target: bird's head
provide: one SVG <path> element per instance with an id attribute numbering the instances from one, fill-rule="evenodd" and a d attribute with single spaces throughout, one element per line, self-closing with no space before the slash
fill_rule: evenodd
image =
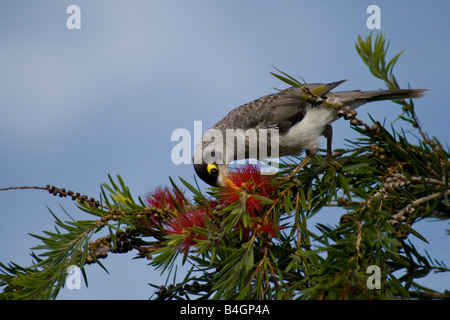
<path id="1" fill-rule="evenodd" d="M 217 187 L 225 187 L 231 183 L 228 178 L 229 169 L 227 164 L 220 164 L 212 163 L 208 164 L 208 163 L 203 162 L 200 164 L 194 164 L 194 168 L 197 174 L 203 181 L 212 186 Z"/>
<path id="2" fill-rule="evenodd" d="M 225 143 L 223 143 L 223 137 L 222 133 L 215 129 L 208 129 L 204 134 L 201 141 L 197 144 L 194 152 L 193 161 L 194 169 L 199 178 L 208 184 L 215 187 L 226 187 L 230 182 L 228 178 L 229 168 L 225 150 Z"/>

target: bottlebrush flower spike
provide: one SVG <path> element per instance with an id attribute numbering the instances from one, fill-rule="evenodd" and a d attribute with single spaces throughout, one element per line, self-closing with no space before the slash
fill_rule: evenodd
<path id="1" fill-rule="evenodd" d="M 252 224 L 252 228 L 254 232 L 258 235 L 265 233 L 269 234 L 271 237 L 275 236 L 278 230 L 279 229 L 275 226 L 274 226 L 273 222 L 265 222 L 260 224 L 260 223 L 253 222 Z"/>
<path id="2" fill-rule="evenodd" d="M 205 240 L 206 237 L 195 232 L 193 228 L 199 227 L 203 228 L 206 224 L 205 219 L 207 219 L 209 214 L 208 210 L 202 207 L 198 207 L 185 212 L 182 212 L 177 215 L 173 216 L 172 220 L 170 221 L 167 229 L 166 230 L 169 235 L 174 235 L 180 238 L 179 246 L 178 249 L 186 254 L 187 254 L 190 248 L 197 243 L 197 240 Z"/>
<path id="3" fill-rule="evenodd" d="M 260 236 L 264 234 L 268 234 L 269 238 L 277 237 L 278 231 L 279 233 L 279 228 L 274 222 L 270 221 L 252 221 L 249 226 L 245 227 L 244 227 L 240 224 L 236 226 L 236 230 L 237 230 L 242 233 L 242 235 L 246 237 L 250 237 L 253 233 L 254 234 L 259 237 Z"/>
<path id="4" fill-rule="evenodd" d="M 167 186 L 158 186 L 152 191 L 148 193 L 144 196 L 144 200 L 149 207 L 155 207 L 161 209 L 166 209 L 173 210 L 177 208 L 177 206 L 184 209 L 185 202 L 185 198 L 183 192 L 178 189 L 174 189 L 170 190 Z"/>
<path id="5" fill-rule="evenodd" d="M 272 183 L 271 176 L 261 174 L 259 168 L 254 165 L 248 164 L 239 168 L 235 171 L 229 173 L 227 177 L 228 181 L 228 185 L 220 192 L 219 197 L 220 203 L 227 206 L 238 200 L 243 194 L 247 194 L 246 201 L 246 207 L 247 211 L 251 217 L 256 217 L 261 213 L 264 206 L 260 199 L 252 196 L 255 195 L 274 200 L 276 187 Z"/>

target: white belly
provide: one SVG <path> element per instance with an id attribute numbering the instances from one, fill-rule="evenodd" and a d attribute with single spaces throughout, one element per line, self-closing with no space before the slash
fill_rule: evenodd
<path id="1" fill-rule="evenodd" d="M 292 127 L 286 134 L 280 135 L 279 141 L 280 147 L 280 156 L 289 155 L 297 155 L 301 153 L 301 151 L 306 150 L 317 151 L 320 144 L 320 137 L 323 133 L 325 126 L 336 119 L 336 111 L 330 107 L 322 106 L 318 106 L 308 111 L 303 119 L 297 124 Z"/>

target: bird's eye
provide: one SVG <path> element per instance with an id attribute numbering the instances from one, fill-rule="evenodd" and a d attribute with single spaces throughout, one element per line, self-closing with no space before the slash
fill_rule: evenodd
<path id="1" fill-rule="evenodd" d="M 207 168 L 208 173 L 214 176 L 217 176 L 219 172 L 217 165 L 213 164 L 209 164 L 208 163 Z"/>

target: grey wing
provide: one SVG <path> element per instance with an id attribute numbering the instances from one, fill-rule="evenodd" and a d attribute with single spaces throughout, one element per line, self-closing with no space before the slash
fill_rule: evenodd
<path id="1" fill-rule="evenodd" d="M 216 129 L 239 128 L 245 130 L 252 128 L 278 128 L 281 132 L 288 129 L 294 124 L 300 121 L 304 116 L 306 109 L 309 104 L 304 102 L 298 94 L 284 92 L 280 92 L 271 95 L 265 96 L 237 108 L 232 111 L 214 126 Z"/>
<path id="2" fill-rule="evenodd" d="M 234 129 L 239 128 L 245 130 L 252 128 L 256 129 L 261 128 L 275 128 L 279 129 L 280 133 L 286 131 L 294 125 L 302 120 L 311 104 L 307 101 L 303 100 L 301 96 L 304 92 L 303 88 L 292 87 L 282 91 L 263 97 L 241 106 L 233 110 L 213 127 L 222 130 L 229 128 Z M 319 95 L 322 97 L 331 90 L 346 80 L 325 84 L 318 83 L 305 85 L 311 90 L 321 88 Z"/>

